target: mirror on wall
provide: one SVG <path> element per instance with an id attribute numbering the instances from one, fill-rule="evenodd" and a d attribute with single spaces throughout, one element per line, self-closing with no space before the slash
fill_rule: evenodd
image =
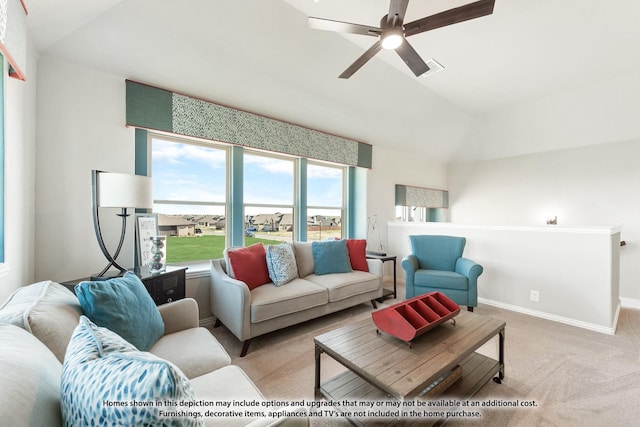
<path id="1" fill-rule="evenodd" d="M 396 221 L 409 222 L 443 222 L 447 220 L 448 206 L 448 191 L 407 185 L 396 184 L 395 189 Z"/>

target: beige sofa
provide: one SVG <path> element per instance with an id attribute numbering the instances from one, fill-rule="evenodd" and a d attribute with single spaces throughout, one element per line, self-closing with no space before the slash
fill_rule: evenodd
<path id="1" fill-rule="evenodd" d="M 2 425 L 21 426 L 62 426 L 60 400 L 60 380 L 66 348 L 82 313 L 82 309 L 76 296 L 62 285 L 49 280 L 18 289 L 0 308 L 0 418 Z M 187 298 L 158 307 L 165 325 L 165 333 L 149 351 L 154 354 L 175 364 L 189 380 L 198 400 L 215 401 L 238 399 L 261 401 L 265 399 L 253 383 L 239 367 L 230 364 L 231 360 L 226 351 L 207 329 L 199 327 L 198 307 L 195 300 Z M 226 418 L 204 417 L 204 425 L 243 426 L 308 425 L 308 418 L 258 418 L 254 417 Z"/>
<path id="2" fill-rule="evenodd" d="M 382 297 L 383 291 L 382 284 L 383 268 L 382 261 L 375 259 L 366 259 L 369 272 L 353 270 L 353 272 L 316 275 L 312 251 L 311 242 L 293 242 L 293 248 L 299 276 L 282 287 L 268 284 L 250 290 L 245 283 L 231 277 L 225 258 L 211 260 L 211 310 L 216 319 L 216 327 L 223 323 L 243 344 L 241 356 L 246 354 L 252 338 L 280 329 L 360 304 L 370 302 L 376 308 L 376 299 Z"/>

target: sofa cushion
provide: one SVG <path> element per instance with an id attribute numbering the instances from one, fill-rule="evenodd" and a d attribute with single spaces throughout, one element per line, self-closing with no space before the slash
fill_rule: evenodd
<path id="1" fill-rule="evenodd" d="M 350 274 L 339 274 L 311 275 L 305 278 L 305 279 L 325 288 L 328 290 L 328 294 L 329 302 L 339 301 L 353 296 L 380 289 L 380 277 L 372 273 L 358 271 L 354 271 Z"/>
<path id="2" fill-rule="evenodd" d="M 237 366 L 231 365 L 197 378 L 191 381 L 195 394 L 198 400 L 202 399 L 209 401 L 253 401 L 260 402 L 265 400 L 262 394 L 255 386 L 242 369 Z M 205 420 L 205 426 L 223 426 L 225 427 L 244 426 L 259 418 L 253 417 L 207 417 Z M 233 406 L 223 411 L 245 412 L 246 406 Z M 224 383 L 224 387 L 219 386 Z"/>
<path id="3" fill-rule="evenodd" d="M 248 286 L 250 290 L 265 284 L 270 283 L 269 272 L 267 267 L 265 246 L 261 243 L 257 243 L 246 247 L 227 251 L 230 267 L 233 273 L 234 278 L 243 282 Z"/>
<path id="4" fill-rule="evenodd" d="M 295 257 L 298 269 L 299 276 L 302 278 L 311 274 L 314 274 L 315 269 L 313 255 L 312 246 L 312 242 L 302 242 L 294 241 L 293 245 Z"/>
<path id="5" fill-rule="evenodd" d="M 60 379 L 62 366 L 53 353 L 41 342 L 28 332 L 14 325 L 5 324 L 0 326 L 0 394 L 0 424 L 7 426 L 45 426 L 56 427 L 62 425 L 62 420 L 60 406 Z"/>
<path id="6" fill-rule="evenodd" d="M 363 239 L 347 239 L 346 242 L 351 266 L 353 270 L 356 270 L 368 272 L 369 271 L 368 264 L 366 258 L 366 248 L 367 242 Z"/>
<path id="7" fill-rule="evenodd" d="M 262 286 L 251 291 L 251 322 L 256 323 L 322 305 L 327 304 L 328 300 L 328 294 L 326 289 L 322 287 L 303 279 L 296 278 L 285 286 L 278 287 L 272 286 Z"/>
<path id="8" fill-rule="evenodd" d="M 350 263 L 349 256 L 345 240 L 329 240 L 320 242 L 316 241 L 312 242 L 312 249 L 315 268 L 314 274 L 318 275 L 337 273 L 349 273 L 353 271 Z"/>
<path id="9" fill-rule="evenodd" d="M 415 272 L 414 279 L 414 286 L 423 286 L 432 288 L 436 288 L 460 290 L 468 290 L 468 280 L 466 276 L 452 271 L 445 271 L 421 269 Z"/>
<path id="10" fill-rule="evenodd" d="M 194 399 L 194 393 L 188 380 L 181 371 L 172 364 L 149 353 L 137 351 L 131 344 L 110 330 L 95 325 L 86 316 L 82 316 L 69 344 L 62 371 L 61 382 L 61 396 L 63 420 L 67 426 L 86 425 L 149 425 L 190 426 L 203 425 L 202 420 L 187 415 L 181 416 L 166 415 L 173 411 L 186 409 L 185 407 L 167 406 L 156 406 L 155 401 L 188 401 Z"/>
<path id="11" fill-rule="evenodd" d="M 219 342 L 213 336 L 209 330 L 205 328 L 199 327 L 184 330 L 166 335 L 160 338 L 149 351 L 161 358 L 169 361 L 174 364 L 190 379 L 210 372 L 230 364 L 231 360 L 229 355 Z"/>
<path id="12" fill-rule="evenodd" d="M 275 286 L 280 286 L 289 282 L 298 276 L 298 271 L 295 256 L 291 245 L 286 243 L 275 245 L 268 245 L 266 248 L 266 258 L 269 276 Z"/>
<path id="13" fill-rule="evenodd" d="M 138 350 L 148 351 L 153 345 L 164 333 L 164 323 L 156 305 L 141 281 L 133 272 L 127 272 L 124 276 L 100 281 L 85 281 L 75 286 L 75 290 L 85 315 L 93 322 L 100 326 L 105 327 L 118 334 L 134 345 Z"/>
<path id="14" fill-rule="evenodd" d="M 51 281 L 43 281 L 17 289 L 0 308 L 0 322 L 13 324 L 22 328 L 31 333 L 49 348 L 62 364 L 67 346 L 82 313 L 82 309 L 76 296 L 68 289 L 62 285 Z"/>

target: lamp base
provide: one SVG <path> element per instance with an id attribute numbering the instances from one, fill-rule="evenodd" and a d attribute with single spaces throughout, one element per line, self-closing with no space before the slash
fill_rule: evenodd
<path id="1" fill-rule="evenodd" d="M 113 278 L 122 277 L 126 272 L 127 271 L 110 270 L 112 271 L 108 271 L 103 274 L 97 273 L 91 275 L 91 281 L 103 281 L 108 280 Z"/>

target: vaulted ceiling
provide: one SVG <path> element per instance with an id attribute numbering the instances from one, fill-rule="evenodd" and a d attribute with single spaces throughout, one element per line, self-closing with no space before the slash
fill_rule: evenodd
<path id="1" fill-rule="evenodd" d="M 372 44 L 372 37 L 340 34 L 306 28 L 307 16 L 312 16 L 377 26 L 389 7 L 388 0 L 62 0 L 27 0 L 29 32 L 40 54 L 191 95 L 383 147 L 405 147 L 445 162 L 468 137 L 475 121 L 493 113 L 640 69 L 640 32 L 637 23 L 640 12 L 640 2 L 630 0 L 611 2 L 596 0 L 496 0 L 493 15 L 415 35 L 408 40 L 425 60 L 432 58 L 444 66 L 443 72 L 416 78 L 394 52 L 382 51 L 347 81 L 337 76 Z M 411 0 L 408 7 L 405 22 L 471 2 L 467 0 Z"/>

